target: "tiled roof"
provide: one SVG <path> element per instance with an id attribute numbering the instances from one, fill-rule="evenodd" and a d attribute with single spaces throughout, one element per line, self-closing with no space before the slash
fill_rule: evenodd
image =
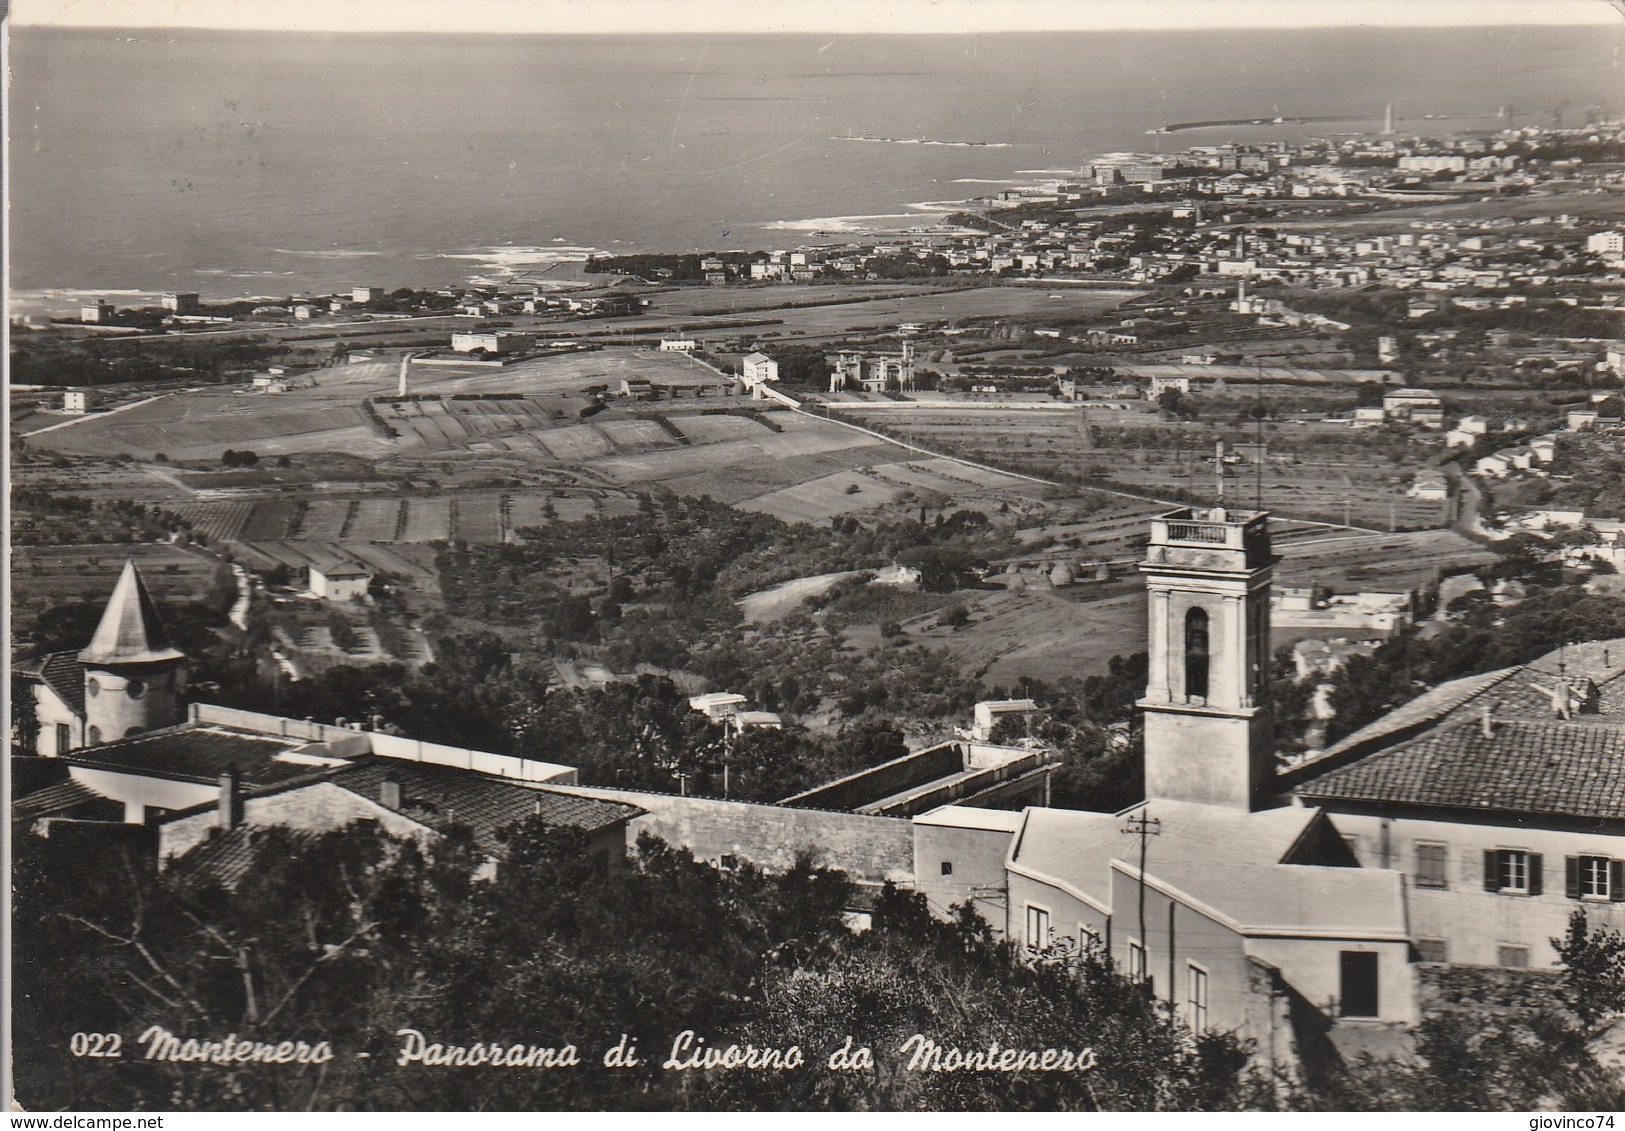
<path id="1" fill-rule="evenodd" d="M 229 890 L 234 889 L 247 873 L 262 844 L 272 835 L 272 827 L 243 825 L 229 830 L 216 830 L 215 834 L 173 861 L 169 866 L 168 876 L 175 881 L 203 880 L 212 881 Z M 282 829 L 295 847 L 305 847 L 319 839 L 320 833 L 308 830 Z"/>
<path id="2" fill-rule="evenodd" d="M 212 725 L 208 726 L 181 726 L 139 735 L 116 742 L 74 750 L 64 757 L 73 764 L 124 772 L 214 783 L 227 769 L 235 769 L 243 786 L 263 786 L 322 771 L 335 763 L 279 760 L 279 756 L 307 744 L 302 740 Z"/>
<path id="3" fill-rule="evenodd" d="M 1478 721 L 1463 720 L 1330 771 L 1298 786 L 1296 792 L 1311 804 L 1349 801 L 1411 805 L 1533 815 L 1625 820 L 1625 725 L 1609 720 L 1497 719 L 1488 735 Z"/>
<path id="4" fill-rule="evenodd" d="M 1573 714 L 1574 722 L 1604 722 L 1625 712 L 1625 638 L 1565 646 L 1527 664 L 1463 677 L 1436 686 L 1328 747 L 1324 752 L 1292 767 L 1294 781 L 1316 772 L 1316 767 L 1346 765 L 1361 753 L 1408 739 L 1421 729 L 1479 713 L 1488 705 L 1496 718 L 1546 719 L 1554 717 L 1551 692 L 1561 678 L 1577 688 L 1588 678 L 1598 686 L 1598 714 Z"/>
<path id="5" fill-rule="evenodd" d="M 13 672 L 38 679 L 49 688 L 79 717 L 84 717 L 85 685 L 83 667 L 77 657 L 77 652 L 72 650 L 51 653 L 14 663 Z"/>
<path id="6" fill-rule="evenodd" d="M 94 806 L 94 816 L 99 819 L 120 820 L 123 815 L 123 805 L 104 798 L 89 787 L 71 779 L 58 783 L 12 801 L 11 815 L 13 822 L 25 824 L 48 817 L 65 815 L 86 806 Z"/>
<path id="7" fill-rule="evenodd" d="M 1437 686 L 1410 700 L 1327 748 L 1324 755 L 1331 757 L 1349 750 L 1364 747 L 1383 736 L 1396 733 L 1417 725 L 1439 720 L 1484 692 L 1518 674 L 1518 668 L 1507 668 L 1452 680 Z"/>
<path id="8" fill-rule="evenodd" d="M 589 832 L 627 821 L 644 811 L 635 805 L 551 791 L 471 771 L 377 758 L 334 773 L 328 780 L 374 802 L 380 802 L 382 784 L 390 779 L 402 786 L 400 813 L 436 830 L 458 823 L 470 827 L 482 849 L 495 853 L 503 848 L 496 833 L 531 816 L 539 816 L 548 824 L 578 828 Z"/>

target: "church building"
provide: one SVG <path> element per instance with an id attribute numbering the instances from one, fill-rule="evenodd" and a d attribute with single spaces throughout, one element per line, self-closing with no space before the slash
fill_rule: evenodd
<path id="1" fill-rule="evenodd" d="M 939 914 L 966 900 L 1032 956 L 1095 945 L 1195 1029 L 1235 1030 L 1274 1062 L 1300 1055 L 1309 1040 L 1367 1048 L 1419 1020 L 1421 974 L 1429 962 L 1551 969 L 1556 938 L 1577 907 L 1602 926 L 1625 927 L 1625 707 L 1625 642 L 1604 642 L 1440 686 L 1315 756 L 1284 766 L 1274 748 L 1268 705 L 1272 555 L 1267 513 L 1189 507 L 1155 520 L 1142 569 L 1149 594 L 1148 682 L 1142 710 L 1146 800 L 1117 814 L 1034 808 L 1011 814 L 951 805 L 914 818 L 916 884 Z"/>
<path id="2" fill-rule="evenodd" d="M 52 756 L 169 726 L 180 721 L 185 655 L 173 646 L 155 604 L 133 561 L 127 561 L 91 640 L 83 650 L 54 652 L 14 663 L 13 672 L 32 693 L 37 726 L 31 753 Z"/>

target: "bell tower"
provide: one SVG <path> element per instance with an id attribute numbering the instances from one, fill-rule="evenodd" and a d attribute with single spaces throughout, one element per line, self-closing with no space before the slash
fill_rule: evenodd
<path id="1" fill-rule="evenodd" d="M 1144 713 L 1146 797 L 1253 809 L 1266 791 L 1274 770 L 1270 718 L 1262 704 L 1268 681 L 1272 556 L 1267 512 L 1214 508 L 1181 509 L 1154 520 L 1146 558 L 1139 567 L 1147 577 L 1149 604 L 1149 678 L 1145 697 L 1137 704 Z"/>
<path id="2" fill-rule="evenodd" d="M 179 696 L 184 653 L 173 647 L 155 605 L 132 561 L 127 561 L 89 645 L 78 654 L 85 680 L 86 745 L 115 741 L 143 731 L 174 725 L 179 719 Z"/>

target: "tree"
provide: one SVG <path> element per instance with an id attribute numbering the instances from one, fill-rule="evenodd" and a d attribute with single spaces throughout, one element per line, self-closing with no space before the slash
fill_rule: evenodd
<path id="1" fill-rule="evenodd" d="M 1592 929 L 1584 909 L 1577 909 L 1571 914 L 1565 936 L 1551 940 L 1558 953 L 1563 969 L 1563 999 L 1588 1030 L 1595 1031 L 1600 1021 L 1625 1011 L 1625 936 L 1618 930 L 1599 925 Z"/>

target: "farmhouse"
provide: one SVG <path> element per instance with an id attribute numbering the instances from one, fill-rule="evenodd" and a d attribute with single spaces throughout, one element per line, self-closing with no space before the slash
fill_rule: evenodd
<path id="1" fill-rule="evenodd" d="M 488 354 L 505 355 L 525 352 L 534 348 L 536 339 L 534 334 L 498 331 L 490 332 L 455 332 L 451 337 L 451 349 L 456 352 L 468 353 L 482 351 Z"/>
<path id="2" fill-rule="evenodd" d="M 1039 711 L 1036 703 L 1030 699 L 1014 699 L 976 702 L 973 709 L 973 724 L 968 735 L 974 742 L 989 742 L 998 723 L 1007 717 L 1028 718 Z"/>
<path id="3" fill-rule="evenodd" d="M 749 702 L 748 697 L 734 693 L 720 692 L 711 692 L 689 698 L 690 708 L 703 714 L 711 721 L 720 721 L 734 716 Z"/>
<path id="4" fill-rule="evenodd" d="M 744 357 L 741 362 L 741 376 L 747 387 L 754 387 L 761 384 L 779 381 L 778 364 L 772 358 L 759 352 L 752 352 Z"/>
<path id="5" fill-rule="evenodd" d="M 1447 500 L 1449 496 L 1449 483 L 1447 478 L 1442 472 L 1427 470 L 1418 473 L 1407 492 L 1408 497 L 1429 500 Z"/>
<path id="6" fill-rule="evenodd" d="M 1414 388 L 1403 388 L 1384 394 L 1382 403 L 1383 411 L 1388 418 L 1407 421 L 1429 427 L 1443 427 L 1444 413 L 1441 399 L 1430 390 Z"/>
<path id="7" fill-rule="evenodd" d="M 309 591 L 319 598 L 337 602 L 356 600 L 366 596 L 373 577 L 372 571 L 351 561 L 331 564 L 312 564 L 309 568 L 310 582 Z"/>

